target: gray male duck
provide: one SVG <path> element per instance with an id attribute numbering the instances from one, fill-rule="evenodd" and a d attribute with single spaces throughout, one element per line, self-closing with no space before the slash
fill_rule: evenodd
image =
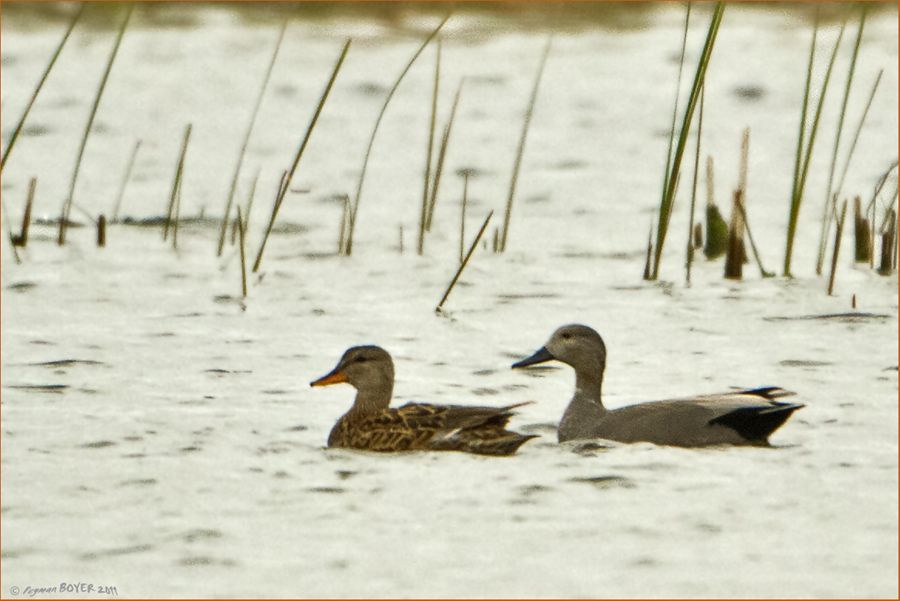
<path id="1" fill-rule="evenodd" d="M 563 326 L 555 331 L 546 345 L 529 357 L 513 364 L 513 368 L 525 367 L 556 359 L 573 367 L 576 374 L 576 389 L 558 427 L 559 442 L 598 438 L 626 443 L 647 442 L 668 446 L 693 447 L 726 445 L 769 446 L 768 437 L 803 405 L 775 400 L 795 393 L 775 387 L 770 387 L 642 403 L 611 410 L 605 408 L 601 399 L 601 389 L 606 360 L 606 348 L 600 335 L 590 327 L 576 324 Z"/>

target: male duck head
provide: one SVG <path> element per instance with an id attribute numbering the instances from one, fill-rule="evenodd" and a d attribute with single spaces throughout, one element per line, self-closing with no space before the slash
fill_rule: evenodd
<path id="1" fill-rule="evenodd" d="M 582 370 L 598 371 L 602 372 L 605 366 L 606 358 L 606 350 L 603 340 L 597 332 L 588 326 L 577 324 L 561 326 L 555 331 L 546 344 L 529 357 L 513 364 L 512 368 L 521 368 L 553 360 L 558 360 L 571 366 L 578 372 Z"/>

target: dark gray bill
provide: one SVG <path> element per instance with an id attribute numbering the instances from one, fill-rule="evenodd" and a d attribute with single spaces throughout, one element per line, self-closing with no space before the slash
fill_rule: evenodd
<path id="1" fill-rule="evenodd" d="M 518 368 L 525 367 L 549 361 L 554 359 L 553 355 L 544 347 L 542 347 L 531 356 L 513 364 L 511 368 Z"/>

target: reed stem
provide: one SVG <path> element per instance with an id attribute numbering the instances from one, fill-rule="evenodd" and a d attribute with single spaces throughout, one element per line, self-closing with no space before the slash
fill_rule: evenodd
<path id="1" fill-rule="evenodd" d="M 549 35 L 545 43 L 533 84 L 518 144 L 512 171 L 503 224 L 502 224 L 498 248 L 499 252 L 505 252 L 507 243 L 512 209 L 519 173 L 528 133 L 541 81 L 546 63 L 551 47 L 552 35 Z"/>
<path id="2" fill-rule="evenodd" d="M 796 232 L 798 218 L 807 176 L 822 110 L 837 53 L 844 33 L 846 22 L 842 25 L 829 62 L 811 125 L 810 136 L 805 148 L 804 158 L 801 163 L 799 174 L 795 174 L 795 183 L 791 199 L 783 276 L 791 277 L 791 263 L 794 239 Z"/>
<path id="3" fill-rule="evenodd" d="M 485 231 L 493 214 L 492 210 L 485 219 L 470 247 L 444 294 L 435 309 L 435 312 L 440 312 L 450 293 L 454 287 L 464 269 L 468 263 L 477 245 Z"/>
<path id="4" fill-rule="evenodd" d="M 186 154 L 192 130 L 192 124 L 190 123 L 186 126 L 177 163 L 169 200 L 166 219 L 164 224 L 163 235 L 163 241 L 167 240 L 171 223 L 178 199 L 178 194 L 180 190 Z"/>
<path id="5" fill-rule="evenodd" d="M 268 84 L 270 80 L 285 34 L 288 23 L 286 19 L 281 25 L 278 36 L 259 91 L 256 98 L 250 120 L 244 135 L 230 183 L 228 196 L 226 200 L 225 209 L 221 225 L 217 251 L 217 257 L 222 255 L 228 222 L 241 170 L 246 152 Z"/>
<path id="6" fill-rule="evenodd" d="M 135 6 L 129 3 L 126 14 L 121 24 L 97 90 L 86 127 L 84 131 L 74 167 L 69 190 L 63 210 L 63 214 L 58 237 L 58 243 L 61 247 L 65 242 L 66 231 L 72 205 L 74 201 L 74 194 L 84 153 L 98 108 L 123 37 Z"/>
<path id="7" fill-rule="evenodd" d="M 32 177 L 29 183 L 29 188 L 26 200 L 25 208 L 19 236 L 12 238 L 13 246 L 20 246 L 24 248 L 27 247 L 31 219 L 32 209 L 36 188 L 36 178 Z"/>
<path id="8" fill-rule="evenodd" d="M 0 206 L 2 206 L 3 219 L 6 226 L 7 238 L 10 244 L 14 259 L 16 264 L 21 264 L 22 261 L 17 249 L 14 236 L 12 232 L 12 229 L 10 217 L 5 200 L 0 195 Z"/>
<path id="9" fill-rule="evenodd" d="M 443 171 L 448 146 L 465 78 L 462 77 L 455 93 L 448 122 L 443 131 L 437 159 L 428 208 L 425 226 L 425 231 L 430 232 L 440 183 Z"/>
<path id="10" fill-rule="evenodd" d="M 53 67 L 69 37 L 76 25 L 84 9 L 84 3 L 79 3 L 78 9 L 72 18 L 67 29 L 55 50 L 36 87 L 29 99 L 24 110 L 9 139 L 0 159 L 0 171 L 1 173 L 13 148 L 18 138 L 26 119 L 36 100 Z"/>
<path id="11" fill-rule="evenodd" d="M 247 278 L 246 267 L 245 244 L 245 223 L 243 219 L 240 204 L 237 207 L 237 216 L 239 244 L 241 271 L 242 298 L 247 298 Z"/>
<path id="12" fill-rule="evenodd" d="M 323 92 L 290 168 L 286 176 L 282 178 L 283 184 L 280 188 L 279 195 L 274 205 L 269 225 L 253 266 L 253 272 L 256 273 L 259 269 L 268 236 L 274 224 L 278 212 L 307 145 L 343 63 L 351 44 L 352 39 L 348 39 L 345 43 L 335 65 L 331 75 Z"/>
<path id="13" fill-rule="evenodd" d="M 448 13 L 438 25 L 420 45 L 399 75 L 386 96 L 373 128 L 364 156 L 361 170 L 350 212 L 348 223 L 348 229 L 343 254 L 352 255 L 353 241 L 357 218 L 368 162 L 379 126 L 386 112 L 387 108 L 397 89 L 412 65 L 425 48 L 435 37 L 450 17 Z"/>
<path id="14" fill-rule="evenodd" d="M 111 219 L 112 223 L 117 223 L 119 219 L 119 215 L 127 185 L 130 179 L 133 168 L 136 161 L 136 157 L 143 141 L 139 138 L 136 142 L 129 159 L 117 192 L 116 199 Z"/>
<path id="15" fill-rule="evenodd" d="M 710 23 L 703 49 L 699 60 L 687 106 L 684 115 L 664 194 L 660 206 L 653 263 L 650 279 L 654 280 L 658 279 L 661 257 L 674 202 L 676 189 L 680 174 L 680 168 L 694 111 L 698 102 L 701 88 L 704 82 L 707 68 L 711 58 L 719 28 L 726 5 L 722 2 L 717 2 Z"/>
<path id="16" fill-rule="evenodd" d="M 700 107 L 698 117 L 698 125 L 696 137 L 695 160 L 692 182 L 690 209 L 687 241 L 686 264 L 686 283 L 690 285 L 691 279 L 691 269 L 694 253 L 694 242 L 693 238 L 695 209 L 699 169 L 702 129 L 704 113 L 705 97 L 705 85 L 701 87 Z M 674 129 L 674 119 L 673 121 L 673 131 Z"/>
<path id="17" fill-rule="evenodd" d="M 823 211 L 822 226 L 820 234 L 819 251 L 817 257 L 816 274 L 821 275 L 823 267 L 825 250 L 828 206 L 833 196 L 840 196 L 843 179 L 835 190 L 833 186 L 837 160 L 849 96 L 855 71 L 861 41 L 863 34 L 867 8 L 863 7 L 861 11 L 860 20 L 855 43 L 852 54 L 840 110 L 835 136 L 826 189 Z"/>
<path id="18" fill-rule="evenodd" d="M 289 175 L 288 171 L 284 171 L 281 177 L 269 221 L 255 261 L 252 269 L 253 273 L 257 272 L 259 268 L 268 239 L 274 226 L 275 221 L 289 184 Z"/>
<path id="19" fill-rule="evenodd" d="M 441 54 L 441 41 L 438 37 L 436 57 L 429 129 L 428 143 L 426 151 L 426 161 L 423 186 L 421 211 L 420 215 L 418 245 L 417 251 L 420 256 L 424 254 L 424 244 L 427 216 L 429 205 L 429 192 L 431 181 L 431 168 L 436 124 L 437 104 L 439 89 Z"/>
<path id="20" fill-rule="evenodd" d="M 842 234 L 847 208 L 847 203 L 846 199 L 843 203 L 840 217 L 837 223 L 834 244 L 828 288 L 828 296 L 832 295 L 834 286 L 837 262 L 839 254 Z"/>

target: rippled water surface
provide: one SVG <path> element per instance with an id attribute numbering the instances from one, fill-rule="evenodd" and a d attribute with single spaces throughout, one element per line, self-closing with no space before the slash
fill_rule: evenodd
<path id="1" fill-rule="evenodd" d="M 35 224 L 19 265 L 4 242 L 2 254 L 2 591 L 83 582 L 116 586 L 119 596 L 413 597 L 897 597 L 897 280 L 851 264 L 846 237 L 832 297 L 812 270 L 838 105 L 857 25 L 851 17 L 825 109 L 798 234 L 794 279 L 762 279 L 751 262 L 741 283 L 721 279 L 722 262 L 697 262 L 691 287 L 682 283 L 689 181 L 682 181 L 659 284 L 641 282 L 647 231 L 656 212 L 679 53 L 683 6 L 638 7 L 567 13 L 461 10 L 443 32 L 438 132 L 443 128 L 460 78 L 466 76 L 424 257 L 414 254 L 436 49 L 428 47 L 400 87 L 384 119 L 368 169 L 352 258 L 335 256 L 343 194 L 353 194 L 369 134 L 387 89 L 441 12 L 297 13 L 291 21 L 245 160 L 237 196 L 244 205 L 255 172 L 260 174 L 246 242 L 255 257 L 282 170 L 287 169 L 343 41 L 353 35 L 352 48 L 293 182 L 246 302 L 240 302 L 240 260 L 235 245 L 215 258 L 218 223 L 240 142 L 277 34 L 280 12 L 207 6 L 137 8 L 94 123 L 76 194 L 68 246 L 56 247 L 54 226 Z M 716 197 L 723 205 L 736 181 L 741 130 L 751 127 L 748 212 L 766 267 L 780 270 L 811 18 L 795 9 L 728 6 L 708 76 L 702 153 L 716 157 Z M 563 366 L 514 373 L 508 365 L 538 348 L 557 325 L 574 321 L 592 324 L 610 349 L 604 392 L 607 406 L 766 384 L 789 388 L 805 406 L 772 439 L 774 448 L 684 450 L 650 445 L 556 444 L 555 426 L 573 389 L 573 374 Z M 508 459 L 452 453 L 380 455 L 323 449 L 328 431 L 353 399 L 349 386 L 311 390 L 307 382 L 329 371 L 346 347 L 375 342 L 393 353 L 396 369 L 395 402 L 501 404 L 532 400 L 512 421 L 513 428 L 542 435 Z M 76 30 L 40 96 L 3 174 L 3 197 L 17 229 L 30 176 L 38 177 L 34 217 L 53 220 L 67 191 L 72 165 L 113 32 L 90 20 Z M 885 71 L 843 190 L 866 197 L 897 153 L 897 13 L 890 6 L 870 13 L 847 115 L 855 127 L 878 69 Z M 439 317 L 432 311 L 458 264 L 461 181 L 457 169 L 472 167 L 465 236 L 470 240 L 490 209 L 500 223 L 523 114 L 550 18 L 560 18 L 529 134 L 505 255 L 479 249 Z M 3 138 L 5 143 L 66 24 L 57 15 L 3 6 Z M 106 249 L 97 249 L 87 215 L 110 212 L 131 147 L 143 140 L 122 212 L 137 220 L 164 214 L 184 126 L 193 123 L 182 192 L 183 225 L 174 251 L 156 225 L 111 225 Z M 695 65 L 711 11 L 701 4 L 692 15 L 686 73 Z M 829 11 L 822 23 L 819 80 L 839 23 Z"/>

